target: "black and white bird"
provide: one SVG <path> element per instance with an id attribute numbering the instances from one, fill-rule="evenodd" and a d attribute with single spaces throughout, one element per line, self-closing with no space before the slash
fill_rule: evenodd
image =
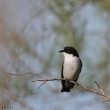
<path id="1" fill-rule="evenodd" d="M 68 46 L 65 47 L 61 50 L 58 52 L 62 52 L 64 56 L 64 63 L 62 65 L 61 78 L 62 78 L 66 79 L 61 81 L 62 87 L 61 92 L 70 92 L 70 90 L 75 86 L 73 85 L 76 85 L 69 81 L 71 81 L 77 82 L 77 81 L 82 68 L 82 62 L 80 58 L 79 57 L 78 53 L 75 48 Z"/>

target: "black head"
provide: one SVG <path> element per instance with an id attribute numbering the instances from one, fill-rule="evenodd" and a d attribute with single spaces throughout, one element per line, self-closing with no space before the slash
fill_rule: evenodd
<path id="1" fill-rule="evenodd" d="M 58 52 L 64 52 L 69 54 L 73 54 L 71 55 L 79 57 L 78 53 L 74 47 L 67 46 L 65 47 L 61 50 Z"/>

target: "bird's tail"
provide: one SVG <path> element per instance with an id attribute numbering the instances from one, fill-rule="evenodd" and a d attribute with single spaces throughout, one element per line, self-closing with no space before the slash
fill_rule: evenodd
<path id="1" fill-rule="evenodd" d="M 69 86 L 68 87 L 64 86 L 62 87 L 61 92 L 70 92 L 70 91 L 74 86 L 76 84 L 74 84 L 70 82 L 69 81 Z"/>
<path id="2" fill-rule="evenodd" d="M 63 87 L 61 90 L 61 92 L 70 92 L 70 88 Z"/>

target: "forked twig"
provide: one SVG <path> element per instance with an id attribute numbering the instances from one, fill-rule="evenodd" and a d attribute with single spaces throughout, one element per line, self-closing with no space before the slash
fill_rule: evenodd
<path id="1" fill-rule="evenodd" d="M 41 85 L 37 87 L 37 89 L 41 89 L 39 88 L 44 85 L 46 82 L 45 80 L 42 84 L 39 84 Z"/>
<path id="2" fill-rule="evenodd" d="M 104 92 L 101 88 L 97 81 L 95 81 L 95 83 L 101 93 L 104 94 Z"/>

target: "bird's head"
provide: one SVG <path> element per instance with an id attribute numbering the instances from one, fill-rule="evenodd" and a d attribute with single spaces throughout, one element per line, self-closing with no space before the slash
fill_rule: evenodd
<path id="1" fill-rule="evenodd" d="M 74 56 L 79 57 L 78 53 L 74 47 L 67 46 L 65 47 L 61 50 L 58 52 L 64 52 L 62 53 L 70 55 Z"/>

